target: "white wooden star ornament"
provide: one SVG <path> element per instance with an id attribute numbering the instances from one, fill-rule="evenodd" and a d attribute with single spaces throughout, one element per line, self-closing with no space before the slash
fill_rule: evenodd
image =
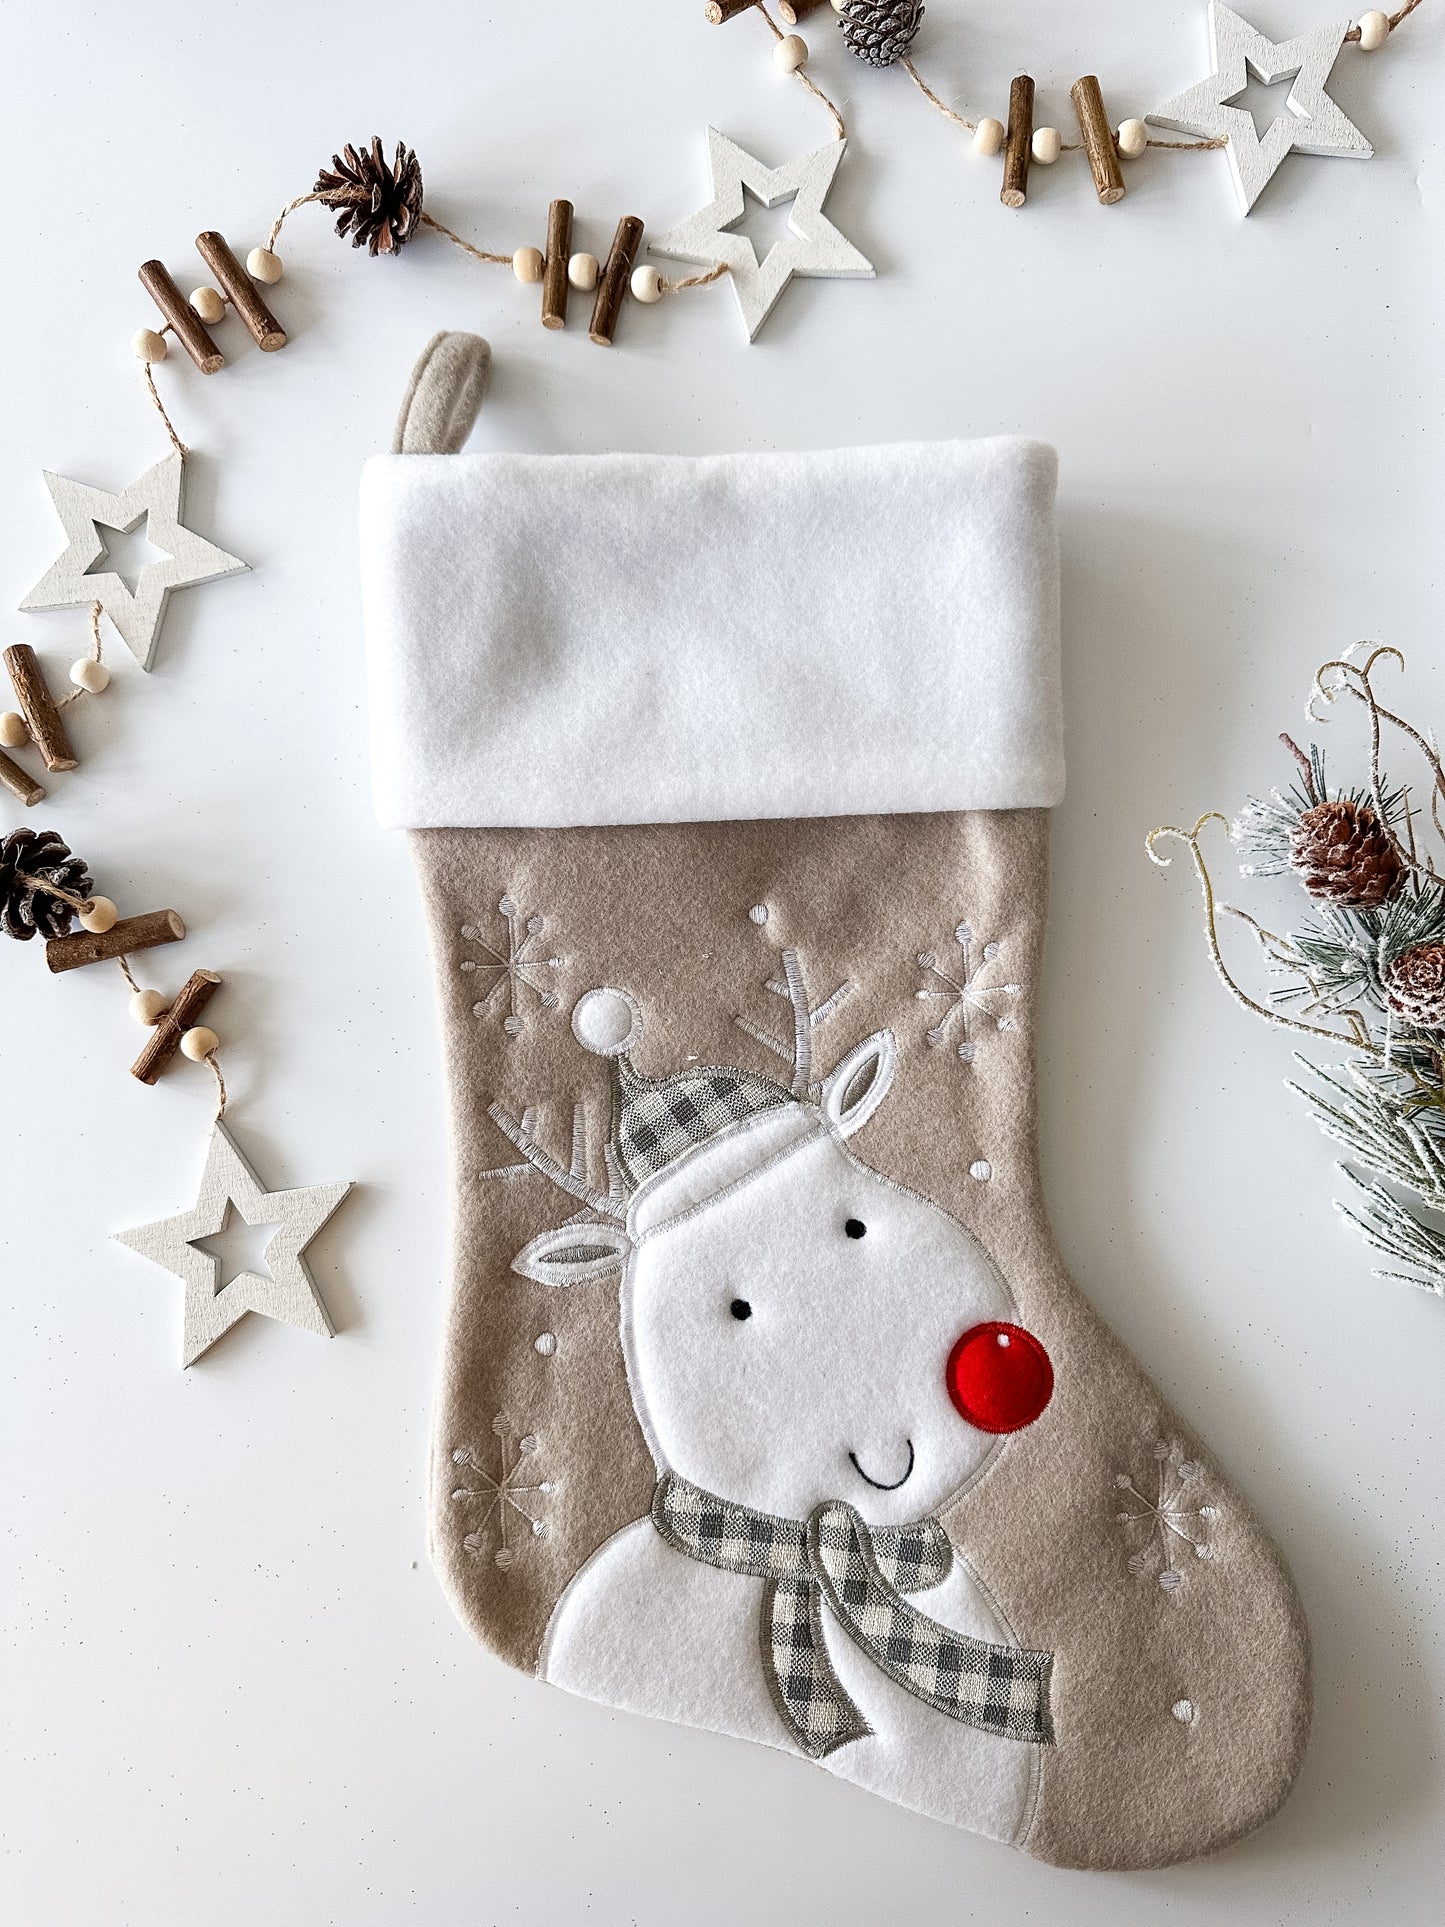
<path id="1" fill-rule="evenodd" d="M 1349 22 L 1321 28 L 1274 44 L 1220 0 L 1210 0 L 1209 17 L 1213 75 L 1169 100 L 1146 117 L 1152 124 L 1210 139 L 1223 139 L 1242 213 L 1247 214 L 1285 156 L 1293 150 L 1312 155 L 1371 158 L 1372 146 L 1326 92 L 1328 80 L 1349 28 Z M 1248 110 L 1230 104 L 1244 92 L 1251 74 L 1266 85 L 1293 79 L 1285 106 L 1261 137 Z"/>
<path id="2" fill-rule="evenodd" d="M 181 1365 L 188 1367 L 244 1316 L 252 1311 L 322 1336 L 333 1336 L 334 1326 L 301 1254 L 352 1187 L 346 1182 L 268 1192 L 221 1122 L 215 1123 L 195 1206 L 177 1215 L 113 1234 L 117 1241 L 181 1278 L 186 1287 Z M 197 1242 L 223 1233 L 233 1208 L 248 1226 L 275 1225 L 263 1256 L 270 1277 L 244 1271 L 222 1287 L 220 1259 L 197 1248 Z"/>
<path id="3" fill-rule="evenodd" d="M 725 262 L 749 340 L 754 338 L 792 277 L 874 278 L 873 266 L 821 211 L 847 144 L 841 139 L 771 169 L 714 128 L 707 129 L 707 139 L 714 200 L 649 243 L 652 253 L 699 264 Z M 732 231 L 745 215 L 745 191 L 769 209 L 791 199 L 787 235 L 769 248 L 760 262 L 750 237 Z"/>
<path id="4" fill-rule="evenodd" d="M 117 494 L 46 471 L 44 478 L 67 539 L 67 547 L 20 604 L 22 611 L 39 611 L 99 603 L 144 669 L 150 667 L 169 592 L 248 569 L 248 565 L 184 525 L 181 518 L 185 463 L 179 453 L 170 454 Z M 142 568 L 133 592 L 116 570 L 94 569 L 109 554 L 101 529 L 128 532 L 145 520 L 147 539 L 166 555 Z"/>

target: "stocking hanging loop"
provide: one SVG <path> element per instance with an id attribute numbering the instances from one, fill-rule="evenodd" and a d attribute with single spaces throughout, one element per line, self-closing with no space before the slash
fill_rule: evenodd
<path id="1" fill-rule="evenodd" d="M 393 454 L 456 454 L 467 440 L 481 407 L 490 373 L 490 346 L 482 337 L 464 332 L 442 331 L 432 337 L 415 363 L 390 446 Z"/>

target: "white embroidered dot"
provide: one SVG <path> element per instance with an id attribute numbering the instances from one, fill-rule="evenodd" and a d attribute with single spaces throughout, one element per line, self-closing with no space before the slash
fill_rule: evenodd
<path id="1" fill-rule="evenodd" d="M 980 1159 L 973 1162 L 969 1168 L 971 1177 L 981 1182 L 988 1181 L 992 1175 L 992 1165 L 987 1159 Z"/>
<path id="2" fill-rule="evenodd" d="M 601 987 L 587 992 L 579 1000 L 572 1013 L 572 1028 L 577 1040 L 586 1051 L 605 1057 L 615 1057 L 634 1048 L 641 1036 L 642 1013 L 635 999 L 626 991 L 610 987 Z"/>
<path id="3" fill-rule="evenodd" d="M 1196 1709 L 1194 1703 L 1187 1699 L 1180 1699 L 1174 1703 L 1171 1709 L 1173 1717 L 1182 1724 L 1188 1725 L 1193 1723 L 1197 1716 Z"/>
<path id="4" fill-rule="evenodd" d="M 538 1354 L 544 1357 L 549 1357 L 556 1353 L 557 1345 L 557 1339 L 555 1334 L 549 1331 L 545 1331 L 537 1336 L 534 1342 L 534 1348 Z"/>
<path id="5" fill-rule="evenodd" d="M 766 904 L 756 904 L 749 909 L 749 918 L 754 924 L 760 926 L 767 923 L 769 916 L 769 910 Z"/>

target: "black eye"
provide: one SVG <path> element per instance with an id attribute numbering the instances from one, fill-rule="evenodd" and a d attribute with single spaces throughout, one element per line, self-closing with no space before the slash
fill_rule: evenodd
<path id="1" fill-rule="evenodd" d="M 736 1298 L 731 1302 L 730 1311 L 733 1318 L 741 1321 L 749 1318 L 752 1314 L 752 1308 L 749 1302 L 740 1298 Z"/>
<path id="2" fill-rule="evenodd" d="M 864 1237 L 867 1227 L 863 1222 L 855 1218 L 849 1218 L 845 1223 L 845 1233 L 851 1239 L 860 1239 Z"/>

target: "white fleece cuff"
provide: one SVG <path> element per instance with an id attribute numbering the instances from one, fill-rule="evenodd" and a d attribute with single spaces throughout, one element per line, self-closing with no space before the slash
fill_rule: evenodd
<path id="1" fill-rule="evenodd" d="M 385 825 L 412 827 L 533 827 L 1050 806 L 1063 791 L 1053 450 L 1034 441 L 1006 439 L 722 457 L 462 455 L 375 456 L 366 466 L 362 491 L 362 555 L 377 811 Z"/>

